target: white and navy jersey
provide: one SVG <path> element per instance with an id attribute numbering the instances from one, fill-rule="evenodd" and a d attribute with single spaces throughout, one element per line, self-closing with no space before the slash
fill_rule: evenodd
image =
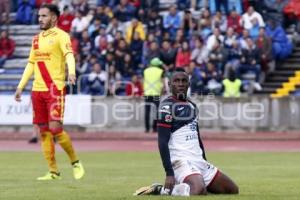
<path id="1" fill-rule="evenodd" d="M 198 111 L 196 105 L 189 100 L 185 101 L 178 101 L 173 97 L 169 97 L 161 102 L 159 110 L 158 132 L 159 136 L 158 139 L 160 152 L 163 164 L 166 171 L 167 175 L 172 175 L 172 168 L 171 163 L 177 160 L 201 160 L 206 159 L 204 150 L 202 142 L 200 138 L 199 130 L 198 125 Z"/>

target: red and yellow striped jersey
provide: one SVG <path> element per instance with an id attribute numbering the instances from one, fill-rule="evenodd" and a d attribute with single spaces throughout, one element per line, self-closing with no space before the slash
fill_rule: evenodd
<path id="1" fill-rule="evenodd" d="M 25 69 L 23 76 L 18 88 L 24 88 L 30 77 L 34 72 L 33 91 L 47 91 L 53 86 L 60 90 L 65 87 L 65 80 L 66 76 L 65 72 L 66 64 L 66 55 L 71 54 L 73 60 L 74 58 L 69 34 L 56 27 L 52 28 L 41 32 L 33 38 L 27 67 L 33 66 L 33 70 Z M 75 62 L 71 62 L 71 67 L 68 61 L 68 66 L 69 74 L 75 75 Z"/>

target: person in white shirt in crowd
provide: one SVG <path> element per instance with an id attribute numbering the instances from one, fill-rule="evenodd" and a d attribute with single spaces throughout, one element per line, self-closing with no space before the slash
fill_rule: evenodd
<path id="1" fill-rule="evenodd" d="M 256 18 L 260 27 L 264 27 L 265 25 L 265 23 L 261 14 L 255 11 L 253 7 L 251 5 L 247 10 L 247 12 L 243 14 L 240 22 L 242 26 L 244 29 L 248 29 L 248 30 L 252 28 L 253 26 L 252 20 L 255 18 Z"/>
<path id="2" fill-rule="evenodd" d="M 224 37 L 221 33 L 219 28 L 215 28 L 213 31 L 213 34 L 212 35 L 208 37 L 207 42 L 207 48 L 210 52 L 212 50 L 215 45 L 218 41 L 219 39 L 220 43 L 223 43 L 224 39 Z"/>

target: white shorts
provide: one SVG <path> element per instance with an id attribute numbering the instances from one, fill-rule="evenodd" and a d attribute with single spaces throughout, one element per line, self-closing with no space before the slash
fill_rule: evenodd
<path id="1" fill-rule="evenodd" d="M 176 181 L 178 183 L 183 183 L 187 177 L 192 175 L 199 174 L 203 177 L 204 181 L 206 187 L 211 183 L 216 176 L 218 172 L 218 169 L 214 166 L 205 160 L 203 159 L 204 160 L 199 160 L 195 161 L 191 160 L 175 160 L 172 164 Z"/>

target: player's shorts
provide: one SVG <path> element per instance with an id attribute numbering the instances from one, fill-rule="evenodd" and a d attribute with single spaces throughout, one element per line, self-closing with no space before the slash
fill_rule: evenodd
<path id="1" fill-rule="evenodd" d="M 203 177 L 206 188 L 212 182 L 217 175 L 218 173 L 218 169 L 214 166 L 205 160 L 203 159 L 201 160 L 194 161 L 190 160 L 175 160 L 172 164 L 176 181 L 178 183 L 183 183 L 186 179 L 188 177 L 192 175 L 200 174 Z"/>
<path id="2" fill-rule="evenodd" d="M 32 95 L 31 96 L 32 100 L 33 114 L 33 123 L 36 124 L 46 124 L 50 122 L 48 121 L 56 121 L 63 122 L 64 109 L 65 101 L 65 89 L 63 90 L 58 90 L 50 92 L 51 91 L 32 91 Z"/>

